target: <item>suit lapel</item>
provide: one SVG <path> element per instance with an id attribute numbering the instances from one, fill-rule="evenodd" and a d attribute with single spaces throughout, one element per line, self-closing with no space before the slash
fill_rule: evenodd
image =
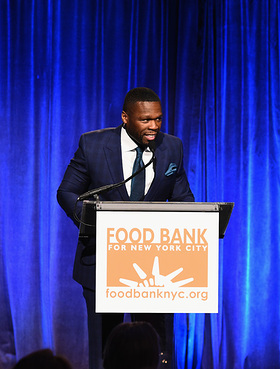
<path id="1" fill-rule="evenodd" d="M 120 182 L 124 180 L 123 175 L 122 161 L 121 150 L 121 126 L 118 126 L 112 133 L 112 134 L 106 145 L 104 147 L 104 151 L 107 163 L 112 179 L 112 183 L 116 183 Z M 121 197 L 121 200 L 125 201 L 129 201 L 129 197 L 125 185 L 123 185 L 117 188 Z"/>

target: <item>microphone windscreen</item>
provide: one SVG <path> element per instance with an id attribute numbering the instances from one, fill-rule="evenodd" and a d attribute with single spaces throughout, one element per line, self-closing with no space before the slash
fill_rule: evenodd
<path id="1" fill-rule="evenodd" d="M 150 140 L 148 146 L 153 153 L 155 152 L 156 146 L 155 140 L 152 140 L 151 142 Z"/>

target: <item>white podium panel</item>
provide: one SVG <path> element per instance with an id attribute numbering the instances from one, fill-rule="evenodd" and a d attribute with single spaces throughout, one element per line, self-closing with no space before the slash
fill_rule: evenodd
<path id="1" fill-rule="evenodd" d="M 96 211 L 96 312 L 102 312 L 193 313 L 218 313 L 218 255 L 219 233 L 219 211 L 190 211 L 186 212 L 178 211 L 119 211 Z"/>

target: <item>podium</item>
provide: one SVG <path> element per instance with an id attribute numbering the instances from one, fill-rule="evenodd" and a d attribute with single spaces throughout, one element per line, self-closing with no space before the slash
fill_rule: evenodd
<path id="1" fill-rule="evenodd" d="M 106 202 L 85 200 L 83 203 L 79 238 L 94 238 L 96 243 L 96 312 L 103 312 L 188 313 L 218 313 L 218 276 L 219 254 L 219 239 L 224 238 L 226 230 L 232 211 L 234 203 L 207 203 L 145 202 Z"/>

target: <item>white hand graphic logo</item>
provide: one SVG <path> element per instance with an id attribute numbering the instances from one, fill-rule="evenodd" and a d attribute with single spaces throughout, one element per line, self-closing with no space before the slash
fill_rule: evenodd
<path id="1" fill-rule="evenodd" d="M 152 287 L 156 286 L 163 287 L 180 287 L 193 281 L 195 278 L 190 278 L 186 279 L 176 282 L 172 282 L 173 279 L 183 271 L 182 267 L 165 276 L 160 274 L 159 262 L 158 255 L 154 259 L 152 272 L 153 278 L 146 279 L 147 275 L 141 268 L 138 264 L 134 263 L 133 262 L 133 266 L 135 270 L 142 282 L 139 282 L 122 278 L 119 279 L 120 282 L 130 287 Z"/>

